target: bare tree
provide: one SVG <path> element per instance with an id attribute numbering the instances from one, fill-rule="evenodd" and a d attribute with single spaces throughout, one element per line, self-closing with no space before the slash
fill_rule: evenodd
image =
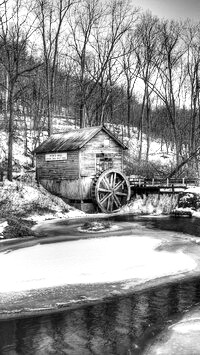
<path id="1" fill-rule="evenodd" d="M 92 32 L 96 26 L 98 26 L 100 17 L 102 16 L 102 8 L 99 0 L 84 0 L 75 7 L 71 17 L 69 18 L 69 22 L 71 30 L 71 34 L 70 47 L 72 52 L 71 56 L 72 56 L 75 63 L 76 74 L 78 81 L 79 90 L 78 94 L 79 106 L 79 111 L 80 127 L 84 127 L 85 125 L 86 106 L 87 98 L 88 85 L 90 84 L 89 71 L 90 71 L 89 67 L 93 56 L 91 43 L 92 41 Z"/>
<path id="2" fill-rule="evenodd" d="M 182 24 L 174 21 L 161 21 L 159 28 L 159 33 L 158 40 L 160 44 L 160 49 L 158 54 L 160 59 L 156 64 L 158 81 L 156 85 L 152 80 L 148 80 L 148 85 L 165 106 L 169 125 L 169 130 L 171 130 L 171 136 L 176 148 L 176 162 L 179 163 L 181 148 L 181 144 L 179 130 L 179 123 L 177 113 L 181 102 L 180 98 L 182 89 L 184 84 L 185 74 L 183 69 L 184 65 L 184 57 L 186 50 L 182 37 Z"/>
<path id="3" fill-rule="evenodd" d="M 189 138 L 189 151 L 191 152 L 195 150 L 198 144 L 200 134 L 199 115 L 199 109 L 200 87 L 200 79 L 199 75 L 200 65 L 200 48 L 199 44 L 200 38 L 200 25 L 198 24 L 195 25 L 188 22 L 186 24 L 184 41 L 187 48 L 186 72 L 188 81 L 186 86 L 185 84 L 185 91 L 188 87 L 189 94 L 189 98 L 187 91 L 185 97 L 190 103 L 190 116 L 189 135 L 188 140 Z"/>
<path id="4" fill-rule="evenodd" d="M 122 42 L 122 51 L 123 55 L 120 61 L 122 66 L 123 73 L 125 78 L 126 93 L 127 107 L 127 116 L 128 136 L 130 137 L 131 115 L 131 106 L 133 99 L 133 94 L 137 80 L 138 80 L 138 76 L 140 68 L 138 57 L 136 54 L 136 51 L 138 47 L 139 43 L 137 38 L 134 34 L 134 30 L 133 32 L 128 32 L 125 38 Z M 132 124 L 133 126 L 133 121 Z"/>
<path id="5" fill-rule="evenodd" d="M 32 160 L 32 166 L 34 166 L 35 161 L 33 152 L 37 145 L 39 145 L 46 135 L 46 119 L 45 121 L 46 113 L 46 95 L 45 76 L 44 67 L 42 66 L 35 70 L 26 80 L 27 85 L 26 90 L 23 90 L 20 95 L 20 103 L 22 107 L 22 116 L 24 131 L 24 155 L 29 156 Z"/>
<path id="6" fill-rule="evenodd" d="M 57 62 L 59 50 L 59 42 L 62 32 L 62 27 L 67 14 L 72 6 L 76 1 L 74 0 L 36 0 L 36 12 L 39 24 L 38 24 L 43 46 L 42 50 L 45 66 L 46 79 L 47 97 L 47 110 L 48 132 L 49 137 L 52 131 L 52 107 L 54 92 L 54 85 Z"/>
<path id="7" fill-rule="evenodd" d="M 116 0 L 112 0 L 103 4 L 100 0 L 92 0 L 94 1 L 85 0 L 82 4 L 83 8 L 78 10 L 76 13 L 75 27 L 73 22 L 71 23 L 72 37 L 73 39 L 71 43 L 73 51 L 71 55 L 76 63 L 77 71 L 79 79 L 80 95 L 80 127 L 85 125 L 83 112 L 86 111 L 87 104 L 94 93 L 101 90 L 101 94 L 99 97 L 103 100 L 101 105 L 98 101 L 97 106 L 101 107 L 100 122 L 104 121 L 102 114 L 105 110 L 105 104 L 108 99 L 102 91 L 108 88 L 110 68 L 113 68 L 113 63 L 122 55 L 120 45 L 121 39 L 132 26 L 136 11 L 130 9 L 130 5 L 128 0 L 124 2 Z"/>
<path id="8" fill-rule="evenodd" d="M 146 161 L 148 162 L 150 143 L 150 96 L 152 92 L 153 88 L 148 85 L 150 81 L 154 88 L 157 80 L 156 72 L 156 68 L 160 60 L 158 54 L 158 31 L 159 33 L 158 22 L 159 22 L 157 17 L 153 17 L 150 13 L 147 13 L 142 15 L 136 31 L 136 35 L 138 36 L 138 40 L 139 44 L 136 50 L 137 55 L 140 68 L 139 71 L 139 76 L 142 80 L 144 84 L 143 98 L 142 101 L 139 125 L 139 132 L 138 137 L 140 142 L 139 157 L 139 162 L 141 161 L 143 138 L 142 139 L 145 115 L 146 113 L 146 130 L 147 142 Z"/>
<path id="9" fill-rule="evenodd" d="M 9 1 L 6 0 L 1 3 L 0 8 L 0 63 L 5 73 L 6 80 L 0 84 L 6 94 L 6 112 L 8 115 L 8 165 L 7 176 L 10 181 L 12 180 L 13 147 L 14 121 L 14 106 L 16 99 L 19 95 L 18 88 L 17 82 L 40 65 L 40 63 L 28 59 L 30 56 L 28 46 L 29 41 L 35 30 L 34 23 L 34 19 L 29 17 L 32 8 L 25 7 L 23 2 L 19 0 Z"/>

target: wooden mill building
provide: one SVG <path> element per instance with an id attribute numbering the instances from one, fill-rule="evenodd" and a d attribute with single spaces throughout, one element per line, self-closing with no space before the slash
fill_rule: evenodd
<path id="1" fill-rule="evenodd" d="M 116 192 L 119 196 L 119 185 L 122 186 L 119 182 L 120 176 L 123 175 L 123 158 L 124 150 L 128 148 L 114 135 L 104 126 L 98 126 L 72 130 L 65 133 L 54 134 L 35 149 L 36 159 L 36 172 L 37 180 L 48 190 L 53 193 L 62 197 L 72 204 L 83 204 L 94 202 L 95 197 L 104 203 L 103 210 L 108 204 L 108 197 L 109 191 L 113 190 L 114 184 L 118 184 Z M 104 188 L 101 188 L 101 193 L 106 192 L 102 190 L 108 189 L 103 201 L 101 196 L 94 196 L 94 188 L 99 177 L 105 170 L 114 172 L 109 177 L 112 181 L 109 188 L 107 176 L 104 182 Z M 112 201 L 109 202 L 109 210 L 111 210 L 119 204 L 119 197 L 114 196 Z M 115 175 L 119 172 L 121 175 Z"/>

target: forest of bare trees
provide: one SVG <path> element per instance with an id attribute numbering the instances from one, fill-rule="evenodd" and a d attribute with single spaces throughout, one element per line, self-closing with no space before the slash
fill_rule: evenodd
<path id="1" fill-rule="evenodd" d="M 53 117 L 57 116 L 80 127 L 106 124 L 123 125 L 127 127 L 127 133 L 130 138 L 132 126 L 137 128 L 140 147 L 138 160 L 140 164 L 144 132 L 146 136 L 146 163 L 149 158 L 150 137 L 159 138 L 168 146 L 174 146 L 177 167 L 192 156 L 198 168 L 198 155 L 194 153 L 198 150 L 200 133 L 200 112 L 199 107 L 200 93 L 200 23 L 194 23 L 188 20 L 184 22 L 160 19 L 150 13 L 145 13 L 134 6 L 134 1 L 120 0 L 0 0 L 0 102 L 1 128 L 8 130 L 8 179 L 12 181 L 12 153 L 16 130 L 23 126 L 25 136 L 29 126 L 34 132 L 35 145 L 39 141 L 41 132 L 46 130 L 49 136 L 54 131 Z"/>

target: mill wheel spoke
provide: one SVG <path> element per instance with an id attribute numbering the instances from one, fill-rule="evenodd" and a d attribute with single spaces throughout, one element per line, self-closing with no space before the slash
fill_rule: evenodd
<path id="1" fill-rule="evenodd" d="M 121 207 L 121 203 L 116 195 L 114 193 L 113 198 L 114 196 L 115 203 L 118 208 Z"/>
<path id="2" fill-rule="evenodd" d="M 107 178 L 105 176 L 102 180 L 102 181 L 105 185 L 108 190 L 111 190 L 111 187 Z"/>
<path id="3" fill-rule="evenodd" d="M 110 177 L 110 186 L 113 187 L 113 184 L 114 176 L 111 172 Z"/>
<path id="4" fill-rule="evenodd" d="M 113 183 L 112 187 L 114 188 L 116 183 L 116 171 L 113 176 Z"/>
<path id="5" fill-rule="evenodd" d="M 114 202 L 113 194 L 110 198 L 110 212 L 114 211 L 113 210 L 113 206 Z"/>
<path id="6" fill-rule="evenodd" d="M 112 191 L 109 189 L 107 189 L 99 187 L 99 192 L 109 193 L 108 192 L 110 193 Z"/>
<path id="7" fill-rule="evenodd" d="M 99 187 L 100 189 L 102 184 L 102 188 L 104 188 L 106 190 L 110 190 L 104 180 L 105 179 L 102 179 L 100 184 Z"/>
<path id="8" fill-rule="evenodd" d="M 121 181 L 118 183 L 117 184 L 114 188 L 115 192 L 124 184 L 124 181 Z"/>
<path id="9" fill-rule="evenodd" d="M 111 203 L 112 195 L 108 198 L 107 207 L 107 208 L 108 213 L 110 211 L 110 207 Z"/>
<path id="10" fill-rule="evenodd" d="M 109 193 L 106 195 L 101 199 L 100 198 L 100 203 L 103 204 L 105 203 L 107 199 L 111 196 L 112 193 Z"/>
<path id="11" fill-rule="evenodd" d="M 127 193 L 117 191 L 116 190 L 115 195 L 122 196 L 127 196 Z"/>

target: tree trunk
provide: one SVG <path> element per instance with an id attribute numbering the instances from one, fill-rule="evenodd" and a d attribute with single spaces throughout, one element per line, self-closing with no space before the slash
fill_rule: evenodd
<path id="1" fill-rule="evenodd" d="M 128 134 L 129 139 L 130 137 L 130 124 L 131 108 L 131 101 L 130 86 L 128 82 L 127 84 L 127 118 Z"/>
<path id="2" fill-rule="evenodd" d="M 48 96 L 47 111 L 47 116 L 48 122 L 47 126 L 48 136 L 50 137 L 52 133 L 52 120 L 51 107 L 51 103 L 49 98 Z"/>
<path id="3" fill-rule="evenodd" d="M 180 146 L 178 138 L 178 133 L 176 128 L 174 125 L 173 129 L 174 127 L 174 138 L 175 142 L 176 156 L 176 161 L 177 167 L 180 163 L 180 153 L 179 155 L 180 151 Z"/>
<path id="4" fill-rule="evenodd" d="M 83 102 L 81 102 L 79 109 L 80 126 L 80 128 L 84 128 L 85 126 L 85 106 Z"/>
<path id="5" fill-rule="evenodd" d="M 147 100 L 147 112 L 146 116 L 147 124 L 146 139 L 147 143 L 146 156 L 146 163 L 148 163 L 149 159 L 150 142 L 150 110 L 151 112 L 150 104 L 150 99 L 148 95 Z"/>
<path id="6" fill-rule="evenodd" d="M 144 114 L 145 108 L 146 92 L 146 87 L 144 93 L 143 98 L 141 112 L 140 117 L 139 128 L 138 135 L 138 139 L 140 144 L 139 149 L 139 153 L 138 160 L 139 164 L 141 163 L 142 151 L 143 140 L 142 138 L 143 130 L 143 126 Z"/>
<path id="7" fill-rule="evenodd" d="M 52 116 L 51 97 L 52 97 L 51 93 L 50 76 L 50 70 L 48 60 L 47 58 L 46 67 L 46 71 L 47 89 L 47 121 L 48 119 L 47 126 L 48 135 L 50 138 L 52 131 Z"/>
<path id="8" fill-rule="evenodd" d="M 13 175 L 13 88 L 10 89 L 9 102 L 9 113 L 8 132 L 8 164 L 7 177 L 9 181 L 12 181 Z"/>

